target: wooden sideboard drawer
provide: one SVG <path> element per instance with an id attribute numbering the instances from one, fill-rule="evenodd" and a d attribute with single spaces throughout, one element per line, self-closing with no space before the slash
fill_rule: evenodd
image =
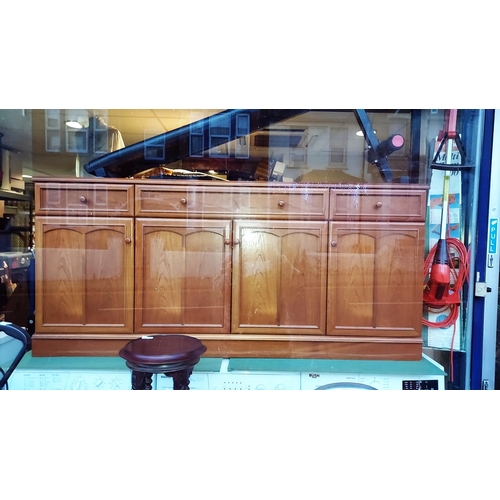
<path id="1" fill-rule="evenodd" d="M 35 215 L 47 214 L 58 215 L 99 215 L 134 216 L 134 205 L 133 201 L 134 189 L 132 184 L 76 184 L 71 183 L 59 184 L 44 183 L 35 185 Z"/>
<path id="2" fill-rule="evenodd" d="M 178 188 L 169 186 L 137 186 L 135 196 L 136 202 L 136 214 L 140 216 L 199 217 L 246 217 L 272 219 L 302 219 L 325 220 L 328 215 L 328 189 L 307 189 L 285 188 L 274 189 L 225 187 L 207 188 L 184 186 Z"/>
<path id="3" fill-rule="evenodd" d="M 426 216 L 427 191 L 423 189 L 402 190 L 370 189 L 361 189 L 339 190 L 331 190 L 330 213 L 330 219 L 345 220 L 353 220 L 380 221 L 384 220 L 391 221 L 424 221 Z"/>

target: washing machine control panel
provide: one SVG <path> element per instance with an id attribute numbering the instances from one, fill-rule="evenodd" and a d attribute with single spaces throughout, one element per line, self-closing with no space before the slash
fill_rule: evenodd
<path id="1" fill-rule="evenodd" d="M 189 386 L 190 390 L 209 390 L 208 379 L 208 375 L 205 373 L 197 373 L 195 372 L 191 374 Z M 153 383 L 153 388 L 157 390 L 173 390 L 173 379 L 170 377 L 163 374 L 156 374 Z"/>
<path id="2" fill-rule="evenodd" d="M 327 386 L 332 389 L 337 388 L 354 388 L 357 384 L 360 389 L 364 387 L 380 390 L 444 390 L 444 375 L 439 377 L 430 377 L 423 375 L 409 376 L 404 374 L 400 375 L 393 374 L 389 375 L 377 374 L 351 373 L 302 373 L 301 384 L 301 390 L 313 390 Z"/>
<path id="3" fill-rule="evenodd" d="M 439 390 L 439 381 L 436 379 L 432 379 L 430 380 L 403 380 L 401 390 Z"/>
<path id="4" fill-rule="evenodd" d="M 13 390 L 131 390 L 131 376 L 130 371 L 76 371 L 68 370 L 46 371 L 27 371 L 20 370 L 14 372 L 9 381 L 9 388 Z"/>
<path id="5" fill-rule="evenodd" d="M 221 373 L 199 373 L 193 372 L 190 378 L 190 390 L 230 390 L 234 391 L 265 390 L 300 390 L 300 374 L 258 373 L 237 373 L 233 372 Z M 156 375 L 156 390 L 171 390 L 173 387 L 172 379 L 162 374 Z"/>
<path id="6" fill-rule="evenodd" d="M 230 372 L 228 373 L 217 373 L 209 374 L 209 386 L 211 390 L 300 390 L 300 373 L 240 373 Z"/>

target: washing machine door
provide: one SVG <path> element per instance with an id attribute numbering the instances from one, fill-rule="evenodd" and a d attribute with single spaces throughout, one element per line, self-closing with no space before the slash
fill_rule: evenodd
<path id="1" fill-rule="evenodd" d="M 365 384 L 352 382 L 338 382 L 326 384 L 318 387 L 314 390 L 377 390 L 376 388 Z"/>

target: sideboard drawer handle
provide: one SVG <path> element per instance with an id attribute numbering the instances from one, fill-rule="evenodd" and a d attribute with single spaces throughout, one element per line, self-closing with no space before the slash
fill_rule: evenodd
<path id="1" fill-rule="evenodd" d="M 80 199 L 80 202 L 85 204 L 86 202 L 87 204 L 87 198 L 84 196 L 80 196 L 79 201 Z"/>
<path id="2" fill-rule="evenodd" d="M 278 204 L 280 207 L 284 207 L 285 206 L 285 202 L 282 200 L 281 199 L 278 203 Z"/>
<path id="3" fill-rule="evenodd" d="M 376 203 L 376 207 L 379 208 L 381 208 L 383 204 L 382 205 L 382 201 L 381 203 L 380 201 Z"/>
<path id="4" fill-rule="evenodd" d="M 181 198 L 181 201 L 180 199 L 181 204 L 186 205 L 187 203 L 187 199 L 185 198 Z"/>

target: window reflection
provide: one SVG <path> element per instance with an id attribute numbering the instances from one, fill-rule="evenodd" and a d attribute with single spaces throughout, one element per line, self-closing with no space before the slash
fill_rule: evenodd
<path id="1" fill-rule="evenodd" d="M 313 183 L 360 182 L 373 183 L 427 183 L 426 163 L 428 159 L 427 138 L 438 133 L 443 117 L 442 110 L 364 110 L 378 142 L 399 133 L 404 139 L 404 145 L 387 157 L 392 178 L 384 180 L 380 163 L 367 160 L 367 152 L 372 146 L 362 132 L 356 110 L 223 110 L 212 109 L 180 110 L 72 109 L 30 110 L 29 132 L 26 136 L 30 157 L 23 165 L 23 173 L 36 176 L 81 177 L 123 177 L 152 176 L 164 167 L 173 170 L 207 173 L 214 172 L 233 180 L 270 180 L 277 161 L 285 167 L 279 178 L 280 182 Z M 108 163 L 96 165 L 95 160 L 109 158 Z M 80 124 L 81 128 L 71 128 L 70 123 Z"/>

